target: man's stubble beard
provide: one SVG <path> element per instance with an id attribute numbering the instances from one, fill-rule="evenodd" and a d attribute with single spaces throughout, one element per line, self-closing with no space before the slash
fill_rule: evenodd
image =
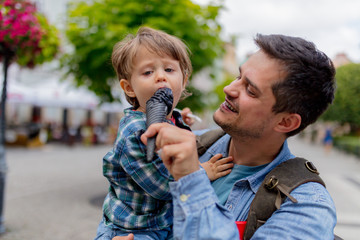
<path id="1" fill-rule="evenodd" d="M 213 115 L 213 119 L 215 123 L 219 126 L 228 134 L 233 137 L 247 141 L 253 139 L 257 139 L 262 138 L 266 123 L 266 120 L 262 121 L 260 125 L 256 126 L 252 129 L 245 129 L 241 127 L 238 127 L 234 122 L 228 123 L 218 120 L 215 116 L 215 112 Z M 241 117 L 237 120 L 241 121 Z"/>

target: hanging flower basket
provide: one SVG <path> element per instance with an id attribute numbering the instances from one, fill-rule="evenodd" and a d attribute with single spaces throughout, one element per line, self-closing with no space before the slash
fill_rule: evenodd
<path id="1" fill-rule="evenodd" d="M 0 46 L 0 60 L 5 57 L 6 52 L 14 52 L 15 59 L 11 59 L 17 62 L 20 66 L 33 67 L 46 61 L 53 59 L 57 52 L 59 43 L 58 34 L 56 28 L 49 25 L 45 17 L 38 12 L 35 5 L 28 0 L 0 0 Z"/>

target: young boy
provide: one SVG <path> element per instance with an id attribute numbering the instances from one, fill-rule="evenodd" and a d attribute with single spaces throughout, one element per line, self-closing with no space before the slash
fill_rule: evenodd
<path id="1" fill-rule="evenodd" d="M 124 110 L 125 115 L 120 121 L 117 138 L 113 148 L 103 159 L 103 173 L 110 183 L 109 190 L 103 205 L 103 218 L 98 228 L 96 239 L 111 239 L 115 236 L 128 235 L 130 231 L 135 235 L 135 239 L 171 239 L 173 214 L 171 196 L 168 183 L 173 180 L 157 154 L 150 163 L 146 159 L 146 146 L 141 142 L 140 137 L 146 130 L 146 103 L 159 88 L 166 87 L 171 89 L 173 93 L 173 109 L 179 101 L 192 71 L 192 67 L 188 54 L 188 49 L 182 41 L 161 31 L 144 27 L 139 29 L 137 36 L 129 36 L 115 45 L 112 56 L 112 62 L 117 74 L 121 87 L 124 91 L 127 99 L 132 107 Z M 230 158 L 219 160 L 222 155 L 217 155 L 210 164 L 203 167 L 208 170 L 209 178 L 216 178 L 229 173 L 232 166 Z M 165 121 L 181 128 L 190 129 L 183 121 L 180 113 L 172 110 Z"/>

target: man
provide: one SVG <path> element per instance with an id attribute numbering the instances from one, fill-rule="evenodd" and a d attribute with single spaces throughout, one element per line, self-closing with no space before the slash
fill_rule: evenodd
<path id="1" fill-rule="evenodd" d="M 325 54 L 317 50 L 313 43 L 297 38 L 280 35 L 257 35 L 255 41 L 260 49 L 241 66 L 239 77 L 224 89 L 226 96 L 224 102 L 214 114 L 214 120 L 227 134 L 219 140 L 201 157 L 199 161 L 205 161 L 217 153 L 233 157 L 235 165 L 232 173 L 221 179 L 220 184 L 210 183 L 204 170 L 199 167 L 194 134 L 188 131 L 181 130 L 164 123 L 152 125 L 142 136 L 142 141 L 146 143 L 147 139 L 157 133 L 156 145 L 161 150 L 161 158 L 176 181 L 170 184 L 174 207 L 174 239 L 239 239 L 235 221 L 246 221 L 250 205 L 266 174 L 279 164 L 294 157 L 289 150 L 286 139 L 296 134 L 315 121 L 325 110 L 332 101 L 334 96 L 335 82 L 334 78 L 335 72 L 332 62 Z M 301 185 L 290 193 L 298 202 L 294 203 L 287 198 L 280 208 L 255 233 L 251 239 L 334 239 L 333 230 L 336 224 L 336 213 L 334 204 L 327 190 L 320 183 L 310 182 Z"/>

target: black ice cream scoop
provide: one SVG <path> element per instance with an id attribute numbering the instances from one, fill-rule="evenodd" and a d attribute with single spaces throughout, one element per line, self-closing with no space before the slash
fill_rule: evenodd
<path id="1" fill-rule="evenodd" d="M 172 90 L 168 88 L 159 88 L 154 94 L 146 103 L 146 115 L 147 119 L 146 122 L 147 128 L 154 123 L 160 123 L 165 121 L 167 115 L 171 112 L 173 103 L 173 97 Z M 155 147 L 156 136 L 148 139 L 147 144 L 147 161 L 151 161 L 154 155 Z"/>

